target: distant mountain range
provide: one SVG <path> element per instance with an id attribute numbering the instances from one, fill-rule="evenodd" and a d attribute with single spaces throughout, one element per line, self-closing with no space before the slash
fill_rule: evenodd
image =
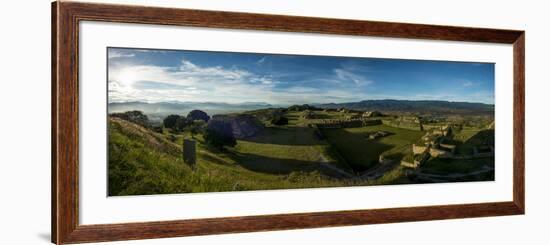
<path id="1" fill-rule="evenodd" d="M 171 114 L 185 115 L 190 111 L 196 109 L 204 111 L 210 115 L 217 114 L 221 114 L 239 112 L 274 107 L 270 104 L 262 102 L 247 102 L 235 104 L 211 102 L 181 102 L 177 101 L 171 102 L 166 102 L 150 103 L 137 101 L 135 102 L 119 102 L 109 103 L 108 108 L 109 113 L 124 112 L 134 110 L 139 110 L 151 116 L 165 116 Z"/>
<path id="2" fill-rule="evenodd" d="M 369 111 L 380 111 L 384 113 L 428 114 L 435 115 L 449 115 L 453 114 L 466 115 L 494 115 L 494 105 L 479 103 L 460 102 L 438 101 L 431 101 L 393 100 L 387 99 L 385 100 L 366 100 L 357 102 L 341 103 L 315 104 L 310 104 L 316 107 L 327 109 L 345 108 L 354 110 Z M 138 102 L 123 102 L 109 103 L 108 108 L 109 113 L 123 112 L 134 110 L 139 110 L 150 116 L 150 119 L 156 120 L 160 120 L 167 115 L 172 114 L 186 115 L 190 111 L 196 109 L 204 111 L 210 115 L 232 113 L 262 109 L 271 108 L 281 108 L 287 106 L 275 105 L 263 102 L 247 102 L 235 104 L 212 102 L 183 102 L 175 101 L 173 102 L 160 102 L 156 103 Z"/>
<path id="3" fill-rule="evenodd" d="M 439 101 L 431 100 L 420 100 L 416 101 L 410 100 L 396 100 L 386 99 L 384 100 L 366 100 L 358 102 L 339 103 L 318 104 L 314 106 L 330 109 L 343 108 L 366 111 L 379 111 L 387 113 L 413 113 L 439 115 L 457 114 L 464 115 L 494 115 L 494 105 L 480 103 L 460 102 Z"/>

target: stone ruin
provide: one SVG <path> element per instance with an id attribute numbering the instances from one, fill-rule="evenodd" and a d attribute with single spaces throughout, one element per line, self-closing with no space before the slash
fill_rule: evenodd
<path id="1" fill-rule="evenodd" d="M 494 157 L 494 147 L 489 144 L 473 147 L 473 151 L 471 155 L 460 154 L 456 154 L 456 145 L 449 143 L 453 133 L 451 125 L 446 125 L 435 129 L 427 133 L 421 139 L 421 143 L 417 144 L 412 144 L 412 150 L 414 162 L 406 161 L 402 160 L 401 165 L 409 167 L 416 168 L 421 165 L 431 157 L 436 158 L 461 159 L 467 159 L 491 157 Z"/>
<path id="2" fill-rule="evenodd" d="M 301 114 L 300 118 L 301 117 L 303 119 L 313 119 L 317 118 L 317 117 L 316 113 L 310 110 L 304 110 Z"/>
<path id="3" fill-rule="evenodd" d="M 394 127 L 407 129 L 412 130 L 423 131 L 423 126 L 421 121 L 419 117 L 415 116 L 400 116 L 390 119 L 386 119 L 382 120 L 383 124 Z"/>
<path id="4" fill-rule="evenodd" d="M 448 143 L 443 143 L 447 138 L 451 136 L 452 131 L 450 126 L 446 125 L 435 129 L 430 132 L 427 132 L 421 139 L 421 143 L 417 144 L 412 144 L 413 161 L 402 160 L 401 165 L 412 168 L 416 168 L 420 166 L 425 162 L 431 157 L 438 158 L 455 158 L 454 152 L 455 153 L 456 146 Z"/>
<path id="5" fill-rule="evenodd" d="M 380 117 L 384 115 L 380 112 L 378 111 L 366 111 L 368 112 L 364 112 L 361 116 L 367 118 L 376 117 Z"/>
<path id="6" fill-rule="evenodd" d="M 382 120 L 353 119 L 345 120 L 339 119 L 324 119 L 319 122 L 314 124 L 319 128 L 325 129 L 340 128 L 347 128 L 362 127 L 374 125 L 378 125 L 382 124 Z"/>
<path id="7" fill-rule="evenodd" d="M 183 144 L 183 158 L 184 162 L 194 169 L 196 165 L 196 159 L 197 161 L 196 152 L 196 141 L 194 140 L 188 139 L 184 139 Z"/>
<path id="8" fill-rule="evenodd" d="M 390 135 L 390 133 L 385 131 L 379 131 L 371 133 L 368 136 L 369 139 L 376 139 Z"/>
<path id="9" fill-rule="evenodd" d="M 242 139 L 253 136 L 262 130 L 264 126 L 255 116 L 247 114 L 230 114 L 226 115 L 214 115 L 210 121 L 225 121 L 231 124 L 233 134 L 236 139 Z"/>
<path id="10" fill-rule="evenodd" d="M 353 120 L 362 119 L 362 116 L 359 114 L 351 114 L 353 115 L 349 115 L 345 117 L 345 120 Z"/>

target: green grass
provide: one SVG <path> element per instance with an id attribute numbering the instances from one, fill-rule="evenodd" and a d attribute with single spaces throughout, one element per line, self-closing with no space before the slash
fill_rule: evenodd
<path id="1" fill-rule="evenodd" d="M 289 119 L 289 125 L 298 126 L 304 126 L 308 124 L 315 123 L 320 123 L 324 120 L 333 119 L 344 119 L 348 116 L 355 115 L 354 113 L 332 112 L 317 111 L 313 111 L 313 112 L 316 116 L 316 118 L 312 119 L 307 119 L 301 118 L 303 112 L 297 111 L 290 111 L 292 112 L 288 112 L 284 115 Z"/>
<path id="2" fill-rule="evenodd" d="M 309 128 L 287 127 L 267 127 L 257 135 L 243 140 L 239 140 L 234 152 L 240 164 L 255 171 L 266 172 L 276 174 L 285 174 L 294 171 L 312 171 L 320 168 L 321 163 L 333 164 L 345 170 L 351 171 L 351 169 L 332 152 L 331 147 L 324 141 L 317 139 L 314 135 L 313 129 Z"/>
<path id="3" fill-rule="evenodd" d="M 441 174 L 443 175 L 451 173 L 456 174 L 465 174 L 488 168 L 494 168 L 494 158 L 487 158 L 471 159 L 465 160 L 434 158 L 430 158 L 421 168 L 422 173 L 437 174 Z"/>
<path id="4" fill-rule="evenodd" d="M 308 124 L 319 122 L 324 119 L 344 119 L 349 113 L 315 111 L 320 119 L 303 119 L 300 112 L 288 112 L 284 115 L 289 118 L 289 125 L 268 127 L 254 136 L 238 141 L 236 146 L 222 151 L 208 147 L 200 134 L 195 136 L 197 143 L 197 163 L 194 169 L 184 163 L 182 157 L 182 146 L 184 138 L 192 138 L 188 132 L 176 133 L 165 130 L 161 133 L 156 133 L 135 124 L 116 118 L 109 118 L 109 166 L 109 196 L 234 191 L 350 186 L 412 183 L 405 174 L 405 169 L 397 164 L 376 180 L 363 180 L 343 178 L 342 173 L 334 169 L 349 173 L 366 170 L 378 163 L 379 155 L 383 154 L 389 158 L 399 159 L 411 152 L 411 143 L 417 141 L 425 132 L 410 130 L 383 125 L 342 129 L 324 129 L 325 140 L 318 139 Z M 465 173 L 492 166 L 492 159 L 452 162 L 438 159 L 430 162 L 421 170 L 426 173 Z M 474 130 L 464 130 L 456 134 L 457 141 L 465 142 L 478 132 Z M 366 137 L 370 132 L 387 131 L 392 135 L 373 140 Z M 257 111 L 261 115 L 270 113 Z"/>
<path id="5" fill-rule="evenodd" d="M 410 152 L 410 145 L 422 136 L 425 132 L 396 128 L 384 125 L 371 126 L 359 128 L 331 129 L 324 129 L 323 132 L 329 141 L 340 153 L 347 161 L 351 165 L 360 171 L 368 169 L 378 163 L 379 154 L 386 154 L 390 157 L 399 158 Z M 386 131 L 392 133 L 392 135 L 372 140 L 367 138 L 368 134 L 377 131 Z"/>
<path id="6" fill-rule="evenodd" d="M 407 169 L 399 165 L 387 172 L 381 177 L 375 180 L 370 182 L 370 184 L 375 185 L 382 185 L 401 184 L 407 184 L 412 183 L 407 177 L 405 173 L 406 170 Z"/>
<path id="7" fill-rule="evenodd" d="M 469 128 L 471 129 L 464 129 L 460 131 L 454 133 L 453 138 L 457 145 L 456 152 L 457 154 L 466 155 L 472 155 L 473 153 L 473 148 L 476 144 L 471 144 L 469 141 L 471 138 L 480 132 L 481 131 L 477 129 L 473 129 Z"/>
<path id="8" fill-rule="evenodd" d="M 206 147 L 202 142 L 202 137 L 197 136 L 198 144 L 198 153 L 196 169 L 194 171 L 183 162 L 181 142 L 187 134 L 176 135 L 176 142 L 171 142 L 167 137 L 171 133 L 158 134 L 131 123 L 117 119 L 109 119 L 109 196 L 203 192 L 217 192 L 243 190 L 258 190 L 327 187 L 358 185 L 366 185 L 368 182 L 352 182 L 328 177 L 312 167 L 308 168 L 300 165 L 289 165 L 289 171 L 283 174 L 253 171 L 242 165 L 248 160 L 252 160 L 252 164 L 261 164 L 260 160 L 264 160 L 283 152 L 283 148 L 258 152 L 254 149 L 254 145 L 241 142 L 242 148 L 220 152 Z M 312 152 L 305 152 L 299 161 L 313 158 Z M 255 159 L 249 157 L 261 153 L 270 157 Z"/>

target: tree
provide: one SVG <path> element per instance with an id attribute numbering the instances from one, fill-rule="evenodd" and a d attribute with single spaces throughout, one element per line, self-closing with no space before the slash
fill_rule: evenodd
<path id="1" fill-rule="evenodd" d="M 165 128 L 170 128 L 170 129 L 174 128 L 176 124 L 180 117 L 179 115 L 169 115 L 163 120 L 163 124 Z"/>
<path id="2" fill-rule="evenodd" d="M 193 110 L 188 113 L 187 118 L 190 121 L 194 121 L 201 120 L 205 122 L 207 122 L 210 120 L 210 116 L 208 116 L 208 114 L 203 111 L 199 110 Z"/>
<path id="3" fill-rule="evenodd" d="M 148 128 L 150 127 L 150 124 L 148 118 L 143 112 L 136 110 L 132 111 L 128 111 L 121 113 L 116 113 L 110 114 L 110 116 L 119 118 L 139 125 Z"/>
<path id="4" fill-rule="evenodd" d="M 164 126 L 165 128 L 169 128 L 174 132 L 179 132 L 183 131 L 183 129 L 189 125 L 189 121 L 184 117 L 177 115 L 168 115 L 163 121 Z"/>
<path id="5" fill-rule="evenodd" d="M 204 136 L 205 142 L 210 145 L 223 151 L 224 146 L 229 146 L 234 147 L 237 143 L 231 125 L 231 123 L 225 120 L 210 120 L 205 131 Z"/>
<path id="6" fill-rule="evenodd" d="M 196 120 L 198 121 L 192 121 L 194 122 L 190 123 L 189 130 L 191 134 L 192 138 L 194 138 L 196 134 L 202 133 L 204 131 L 205 123 L 205 122 L 201 120 Z"/>
<path id="7" fill-rule="evenodd" d="M 176 132 L 181 132 L 193 121 L 189 121 L 187 118 L 183 117 L 181 117 L 177 119 L 176 124 L 173 129 Z"/>

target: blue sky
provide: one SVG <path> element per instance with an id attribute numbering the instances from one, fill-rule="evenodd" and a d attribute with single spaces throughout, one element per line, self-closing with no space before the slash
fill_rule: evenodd
<path id="1" fill-rule="evenodd" d="M 494 64 L 488 63 L 408 60 L 390 59 L 268 54 L 197 51 L 180 51 L 140 49 L 108 48 L 108 70 L 109 102 L 141 101 L 150 102 L 177 101 L 242 103 L 247 102 L 263 102 L 277 105 L 350 102 L 373 99 L 442 100 L 453 101 L 476 102 L 494 104 Z"/>

